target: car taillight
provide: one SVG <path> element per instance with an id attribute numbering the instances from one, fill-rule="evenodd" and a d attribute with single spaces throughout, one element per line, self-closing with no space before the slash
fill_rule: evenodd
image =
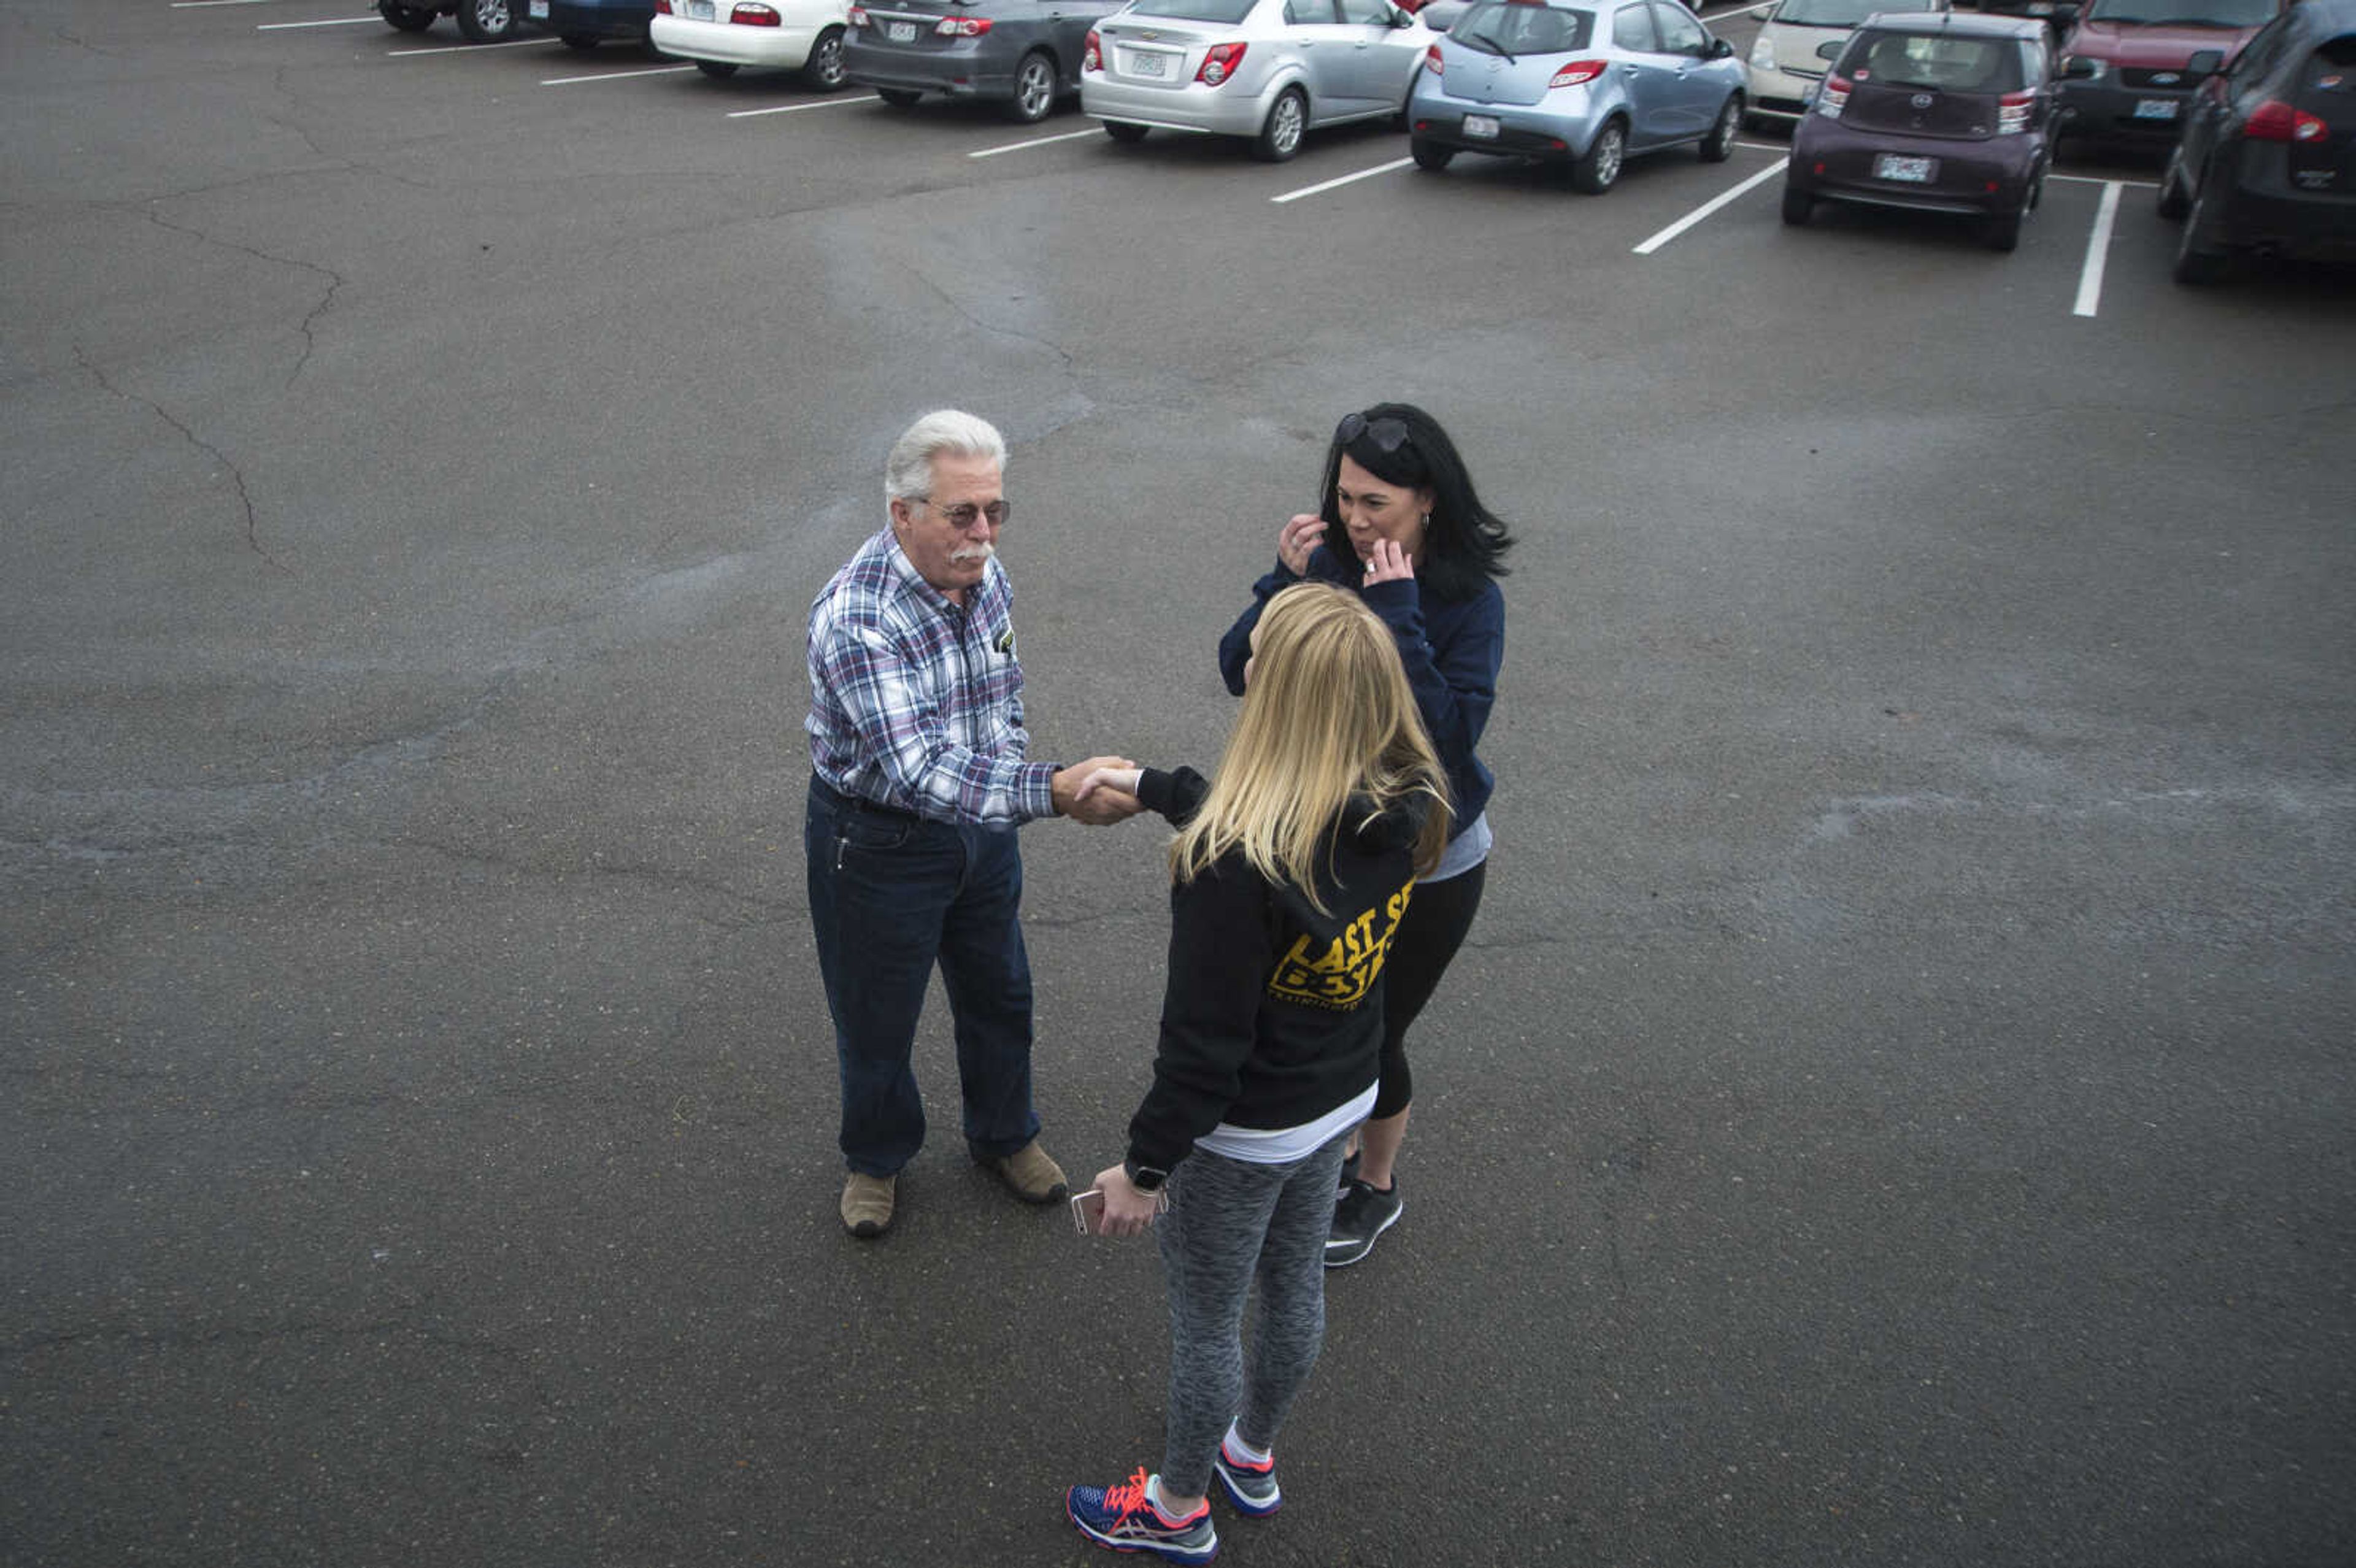
<path id="1" fill-rule="evenodd" d="M 1601 59 L 1586 59 L 1570 62 L 1556 73 L 1547 84 L 1549 90 L 1586 84 L 1597 79 L 1606 70 L 1608 62 Z"/>
<path id="2" fill-rule="evenodd" d="M 1216 87 L 1230 77 L 1245 53 L 1247 46 L 1241 42 L 1230 42 L 1212 46 L 1206 53 L 1194 79 L 1208 86 Z"/>
<path id="3" fill-rule="evenodd" d="M 977 37 L 987 34 L 992 27 L 992 19 L 986 17 L 960 16 L 944 16 L 935 27 L 936 36 L 953 37 Z"/>
<path id="4" fill-rule="evenodd" d="M 654 0 L 654 10 L 655 14 L 667 16 L 673 15 L 670 0 Z"/>
<path id="5" fill-rule="evenodd" d="M 1428 48 L 1424 63 L 1427 69 L 1433 75 L 1444 75 L 1444 59 L 1440 46 L 1435 43 Z"/>
<path id="6" fill-rule="evenodd" d="M 2036 98 L 2034 92 L 2006 93 L 2000 97 L 1997 131 L 1998 134 L 2026 133 Z"/>
<path id="7" fill-rule="evenodd" d="M 857 28 L 866 27 L 870 25 L 868 16 L 863 6 L 852 5 L 848 10 L 846 16 L 846 24 L 849 27 Z M 660 0 L 661 4 L 668 0 Z"/>
<path id="8" fill-rule="evenodd" d="M 2246 122 L 2243 133 L 2245 139 L 2264 141 L 2308 143 L 2324 140 L 2329 133 L 2329 124 L 2320 118 L 2279 100 L 2270 100 L 2260 106 Z"/>
<path id="9" fill-rule="evenodd" d="M 1815 100 L 1815 112 L 1837 120 L 1841 115 L 1852 89 L 1852 82 L 1837 75 L 1827 75 L 1818 90 Z"/>
<path id="10" fill-rule="evenodd" d="M 1082 70 L 1100 73 L 1103 69 L 1102 46 L 1098 32 L 1092 27 L 1086 36 Z"/>
<path id="11" fill-rule="evenodd" d="M 770 5 L 747 0 L 734 6 L 730 15 L 732 24 L 774 27 L 781 25 L 779 13 Z"/>

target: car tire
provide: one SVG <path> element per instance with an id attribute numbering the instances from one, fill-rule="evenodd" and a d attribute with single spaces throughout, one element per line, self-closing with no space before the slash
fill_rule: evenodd
<path id="1" fill-rule="evenodd" d="M 2205 193 L 2194 198 L 2179 237 L 2178 252 L 2172 267 L 2172 276 L 2178 283 L 2195 286 L 2211 285 L 2224 281 L 2232 269 L 2233 259 L 2229 252 L 2200 249 L 2196 243 L 2208 203 Z"/>
<path id="2" fill-rule="evenodd" d="M 1142 141 L 1147 134 L 1148 127 L 1139 123 L 1111 120 L 1102 122 L 1104 131 L 1114 142 L 1124 144 L 1134 144 Z"/>
<path id="3" fill-rule="evenodd" d="M 1722 163 L 1730 159 L 1744 117 L 1742 94 L 1738 91 L 1730 95 L 1711 130 L 1699 145 L 1699 158 L 1706 163 Z"/>
<path id="4" fill-rule="evenodd" d="M 1055 65 L 1044 50 L 1033 50 L 1023 57 L 1013 72 L 1013 93 L 1007 105 L 1009 116 L 1018 123 L 1036 123 L 1046 119 L 1054 110 L 1057 88 Z"/>
<path id="5" fill-rule="evenodd" d="M 2180 144 L 2171 152 L 2158 183 L 2157 211 L 2163 219 L 2179 221 L 2185 219 L 2190 210 L 2191 203 L 2182 180 L 2182 156 Z"/>
<path id="6" fill-rule="evenodd" d="M 920 101 L 922 94 L 919 91 L 895 88 L 878 88 L 876 91 L 880 100 L 886 104 L 897 108 L 905 108 L 913 106 Z"/>
<path id="7" fill-rule="evenodd" d="M 1411 157 L 1419 169 L 1435 172 L 1445 170 L 1455 155 L 1456 149 L 1443 145 L 1422 137 L 1411 137 L 1409 144 Z"/>
<path id="8" fill-rule="evenodd" d="M 390 26 L 400 31 L 413 33 L 427 30 L 436 18 L 437 13 L 433 7 L 386 3 L 379 6 L 380 14 Z"/>
<path id="9" fill-rule="evenodd" d="M 595 50 L 600 41 L 595 36 L 577 34 L 561 35 L 561 42 L 569 48 L 579 51 Z"/>
<path id="10" fill-rule="evenodd" d="M 846 73 L 843 53 L 844 30 L 839 27 L 830 27 L 819 34 L 798 73 L 801 83 L 816 92 L 833 92 L 845 84 Z"/>
<path id="11" fill-rule="evenodd" d="M 1815 200 L 1809 192 L 1795 186 L 1787 176 L 1783 194 L 1781 210 L 1783 223 L 1792 226 L 1806 225 L 1812 215 Z"/>
<path id="12" fill-rule="evenodd" d="M 477 44 L 504 41 L 522 30 L 520 12 L 511 0 L 460 0 L 455 16 L 458 28 L 466 38 Z"/>
<path id="13" fill-rule="evenodd" d="M 1307 127 L 1308 103 L 1306 96 L 1298 86 L 1289 86 L 1279 94 L 1252 145 L 1255 157 L 1272 163 L 1288 161 L 1298 153 Z"/>
<path id="14" fill-rule="evenodd" d="M 1604 195 L 1617 183 L 1625 162 L 1626 129 L 1624 123 L 1616 117 L 1607 120 L 1585 153 L 1571 165 L 1570 177 L 1573 187 L 1584 195 Z"/>
<path id="15" fill-rule="evenodd" d="M 723 80 L 734 76 L 739 69 L 738 63 L 699 59 L 694 62 L 698 69 L 706 76 L 717 80 Z"/>

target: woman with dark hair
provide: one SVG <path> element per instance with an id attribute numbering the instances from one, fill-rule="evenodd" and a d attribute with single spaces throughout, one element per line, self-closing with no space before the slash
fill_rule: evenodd
<path id="1" fill-rule="evenodd" d="M 1305 579 L 1336 583 L 1358 594 L 1392 631 L 1423 720 L 1449 776 L 1454 810 L 1449 844 L 1440 864 L 1419 880 L 1389 952 L 1381 1079 L 1376 1101 L 1341 1185 L 1325 1263 L 1330 1268 L 1357 1262 L 1404 1211 L 1393 1168 L 1405 1136 L 1413 1091 L 1404 1039 L 1468 933 L 1480 904 L 1492 837 L 1484 811 L 1494 780 L 1475 752 L 1494 704 L 1504 640 L 1503 557 L 1513 542 L 1505 524 L 1483 505 L 1453 442 L 1430 414 L 1408 403 L 1380 403 L 1343 418 L 1328 448 L 1319 514 L 1296 515 L 1280 531 L 1278 566 L 1254 585 L 1254 600 L 1219 644 L 1221 671 L 1231 692 L 1241 694 L 1253 630 L 1271 596 Z"/>

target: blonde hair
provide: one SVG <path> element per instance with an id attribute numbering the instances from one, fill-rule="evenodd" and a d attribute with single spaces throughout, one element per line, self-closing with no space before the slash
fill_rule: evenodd
<path id="1" fill-rule="evenodd" d="M 1188 882 L 1230 851 L 1238 850 L 1261 876 L 1301 888 L 1322 913 L 1319 878 L 1336 836 L 1420 793 L 1431 805 L 1413 852 L 1417 873 L 1429 872 L 1445 846 L 1450 816 L 1446 776 L 1422 723 L 1389 627 L 1352 594 L 1330 584 L 1310 582 L 1289 587 L 1271 598 L 1258 624 L 1255 653 L 1238 719 L 1203 804 L 1171 845 L 1173 878 Z"/>

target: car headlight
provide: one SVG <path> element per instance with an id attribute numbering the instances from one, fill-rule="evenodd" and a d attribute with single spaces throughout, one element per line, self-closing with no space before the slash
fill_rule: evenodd
<path id="1" fill-rule="evenodd" d="M 1749 64 L 1751 69 L 1762 71 L 1772 71 L 1778 69 L 1771 37 L 1762 35 L 1754 40 L 1749 58 Z"/>

